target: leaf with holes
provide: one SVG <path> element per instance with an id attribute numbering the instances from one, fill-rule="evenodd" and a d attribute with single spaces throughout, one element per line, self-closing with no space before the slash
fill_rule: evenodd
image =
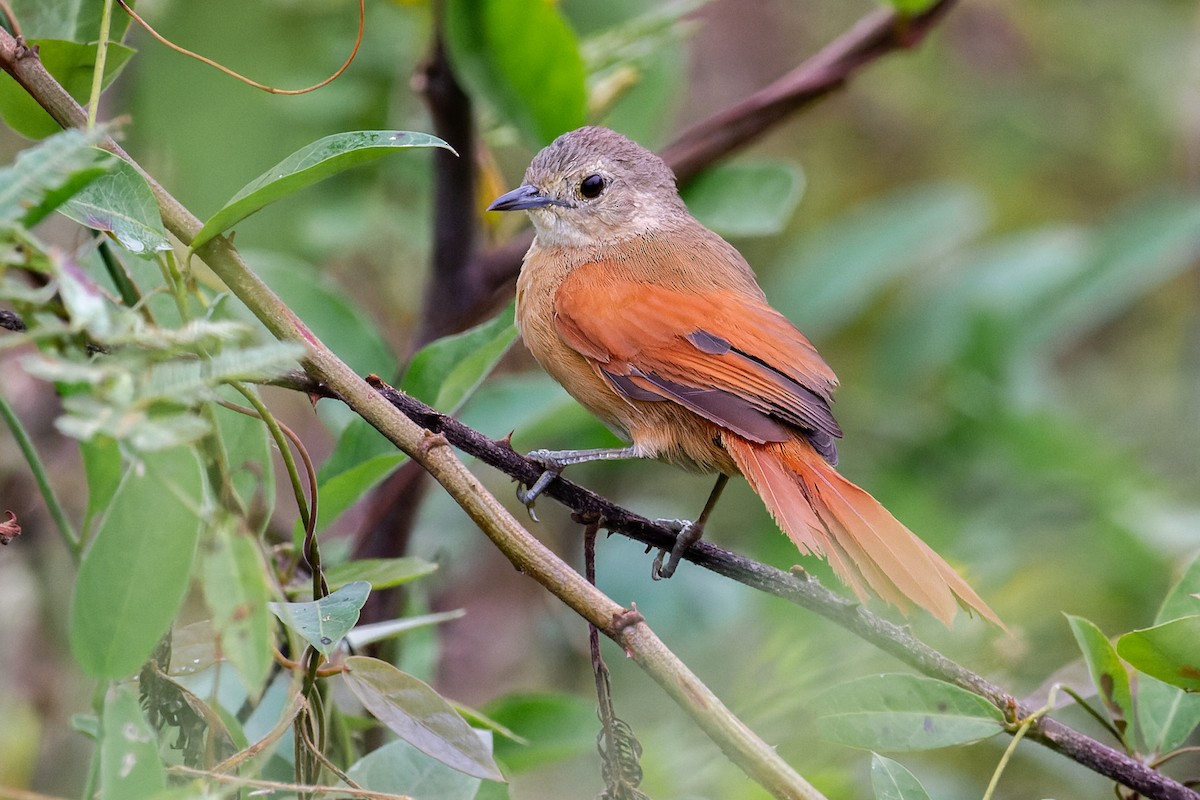
<path id="1" fill-rule="evenodd" d="M 310 602 L 269 603 L 268 607 L 285 625 L 295 631 L 326 657 L 330 656 L 342 639 L 356 624 L 361 610 L 370 592 L 371 585 L 364 581 L 355 581 L 319 600 Z"/>

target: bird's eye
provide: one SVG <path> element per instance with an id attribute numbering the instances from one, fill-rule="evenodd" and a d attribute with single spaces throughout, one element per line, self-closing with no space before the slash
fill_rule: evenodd
<path id="1" fill-rule="evenodd" d="M 579 188 L 580 195 L 586 199 L 593 199 L 599 196 L 605 188 L 606 182 L 604 178 L 598 174 L 593 174 L 584 178 L 581 182 Z"/>

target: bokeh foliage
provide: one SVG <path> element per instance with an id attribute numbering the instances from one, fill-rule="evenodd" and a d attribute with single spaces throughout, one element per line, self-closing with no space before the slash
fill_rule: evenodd
<path id="1" fill-rule="evenodd" d="M 1070 4 L 983 0 L 958 6 L 920 49 L 879 62 L 835 98 L 784 124 L 758 145 L 683 187 L 696 212 L 743 249 L 774 303 L 811 336 L 840 375 L 843 468 L 963 571 L 1013 629 L 1008 638 L 962 619 L 952 633 L 915 618 L 914 629 L 948 653 L 1040 706 L 1054 679 L 1083 692 L 1132 751 L 1161 754 L 1186 743 L 1200 713 L 1161 667 L 1195 657 L 1195 601 L 1175 586 L 1200 542 L 1200 287 L 1200 212 L 1194 3 Z M 193 414 L 223 380 L 277 369 L 296 355 L 278 348 L 199 272 L 214 308 L 189 329 L 156 268 L 131 258 L 155 319 L 181 336 L 153 345 L 134 315 L 95 304 L 49 247 L 39 269 L 58 283 L 71 325 L 44 311 L 38 321 L 62 343 L 85 334 L 138 350 L 120 368 L 142 379 L 131 389 L 98 360 L 56 357 L 28 370 L 23 353 L 0 349 L 1 390 L 32 432 L 71 515 L 96 536 L 123 511 L 138 515 L 121 547 L 144 553 L 163 487 L 139 484 L 136 453 L 194 441 L 219 428 L 233 472 L 245 519 L 181 503 L 205 521 L 200 546 L 183 540 L 157 560 L 119 561 L 147 576 L 193 575 L 155 608 L 129 594 L 136 629 L 221 618 L 219 574 L 269 575 L 254 524 L 282 544 L 295 541 L 296 510 L 276 497 L 266 432 L 229 413 Z M 652 145 L 782 73 L 872 8 L 870 2 L 551 3 L 446 1 L 450 53 L 476 103 L 487 154 L 479 205 L 517 182 L 530 155 L 563 127 L 598 120 Z M 428 263 L 431 184 L 427 158 L 414 153 L 372 161 L 269 206 L 238 226 L 236 243 L 308 324 L 357 369 L 399 379 L 448 411 L 475 389 L 461 415 L 469 423 L 520 448 L 605 445 L 609 435 L 517 353 L 477 390 L 474 377 L 497 361 L 512 334 L 505 321 L 472 336 L 474 367 L 459 373 L 435 349 L 408 365 Z M 404 637 L 398 666 L 525 740 L 491 734 L 516 798 L 579 796 L 599 787 L 583 627 L 533 594 L 445 499 L 432 493 L 422 505 L 410 552 L 442 567 L 410 587 L 409 613 L 465 608 L 463 619 Z M 259 94 L 133 33 L 134 55 L 106 96 L 107 112 L 131 115 L 122 143 L 187 205 L 207 217 L 252 178 L 308 143 L 338 131 L 432 128 L 409 79 L 428 52 L 431 7 L 417 2 L 369 6 L 366 40 L 354 67 L 326 90 L 293 99 Z M 822 740 L 818 698 L 842 680 L 895 670 L 895 663 L 823 622 L 692 568 L 655 585 L 639 548 L 616 538 L 601 543 L 599 586 L 623 604 L 631 602 L 723 698 L 832 798 L 866 797 L 866 785 L 910 786 L 905 768 Z M 67 548 L 57 542 L 15 447 L 0 439 L 0 507 L 17 510 L 27 534 L 0 554 L 0 586 L 14 587 L 0 642 L 17 659 L 0 710 L 35 747 L 3 749 L 0 783 L 76 795 L 86 773 L 52 767 L 85 747 L 65 718 L 87 708 L 88 674 L 114 678 L 133 669 L 99 646 L 116 634 L 73 612 L 68 592 L 118 568 L 89 553 L 76 577 Z M 167 36 L 266 82 L 294 88 L 333 71 L 353 41 L 353 9 L 307 0 L 279 4 L 176 0 L 144 9 Z M 761 797 L 618 653 L 609 653 L 618 708 L 645 746 L 643 789 L 652 797 Z M 283 393 L 266 397 L 315 452 L 332 452 L 320 475 L 331 509 L 344 510 L 401 461 L 325 400 L 316 414 Z M 649 516 L 689 516 L 702 501 L 706 482 L 657 464 L 599 465 L 573 476 Z M 897 756 L 935 798 L 979 796 L 1005 743 L 996 736 L 973 747 Z M 798 558 L 743 485 L 721 504 L 708 531 L 716 541 L 782 567 Z M 252 659 L 232 665 L 248 686 L 187 684 L 199 696 L 219 690 L 232 739 L 242 747 L 276 723 L 267 712 L 234 719 L 247 696 L 279 712 L 290 687 Z M 1002 785 L 1013 796 L 1089 797 L 1106 783 L 1023 744 Z M 56 3 L 13 3 L 39 38 L 92 41 L 86 30 L 39 14 Z M 328 562 L 343 560 L 362 513 L 319 516 Z M 543 501 L 539 533 L 576 559 L 579 528 Z M 230 353 L 217 373 L 180 375 L 181 355 Z M 107 724 L 137 716 L 124 689 L 97 700 Z M 440 779 L 457 798 L 503 790 L 454 773 Z M 355 767 L 366 781 L 384 758 L 425 763 L 397 743 Z M 54 224 L 34 232 L 70 252 L 86 238 Z M 121 296 L 89 246 L 86 271 L 115 298 Z M 112 167 L 88 162 L 61 171 L 82 185 Z M 6 304 L 34 310 L 46 298 L 18 293 L 6 274 Z M 1073 705 L 1062 718 L 1103 738 L 1107 730 Z M 232 580 L 251 606 L 279 588 Z M 262 644 L 267 618 L 228 635 Z M 163 473 L 212 482 L 186 459 Z M 194 629 L 175 636 L 178 650 L 213 638 Z M 6 157 L 30 144 L 0 127 Z M 512 235 L 511 222 L 486 222 L 490 242 Z M 479 470 L 498 495 L 512 497 L 507 481 Z M 79 450 L 59 434 L 101 434 Z M 1196 763 L 1178 759 L 1173 774 L 1195 775 Z M 44 679 L 60 687 L 50 714 Z M 278 756 L 266 774 L 289 776 Z"/>

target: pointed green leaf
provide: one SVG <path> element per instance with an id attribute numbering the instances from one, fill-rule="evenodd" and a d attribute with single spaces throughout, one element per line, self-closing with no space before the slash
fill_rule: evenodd
<path id="1" fill-rule="evenodd" d="M 214 528 L 212 540 L 203 558 L 203 590 L 206 604 L 212 613 L 220 651 L 230 660 L 237 669 L 250 698 L 256 701 L 263 688 L 272 665 L 271 623 L 267 607 L 269 591 L 264 565 L 255 538 L 238 529 L 238 522 L 232 519 L 224 519 Z"/>
<path id="2" fill-rule="evenodd" d="M 458 609 L 450 611 L 419 615 L 390 620 L 356 627 L 346 635 L 347 642 L 353 649 L 358 650 L 368 645 L 404 634 L 416 630 L 458 619 L 465 615 L 465 610 Z"/>
<path id="3" fill-rule="evenodd" d="M 182 605 L 202 523 L 204 484 L 197 457 L 191 450 L 181 448 L 145 454 L 142 463 L 129 468 L 81 562 L 72 602 L 69 638 L 73 654 L 85 671 L 96 678 L 118 679 L 133 674 L 148 657 Z"/>
<path id="4" fill-rule="evenodd" d="M 37 46 L 40 60 L 50 74 L 80 103 L 86 103 L 89 97 L 97 50 L 96 42 L 85 43 L 49 38 L 27 39 L 27 44 Z M 43 139 L 56 134 L 63 129 L 8 73 L 0 72 L 0 115 L 8 125 L 26 138 Z M 136 51 L 123 45 L 110 42 L 106 56 L 103 84 L 106 88 L 115 78 Z"/>
<path id="5" fill-rule="evenodd" d="M 1197 596 L 1200 592 L 1200 555 L 1197 555 L 1190 563 L 1179 580 L 1168 593 L 1155 618 L 1155 623 L 1160 624 L 1175 619 L 1200 613 L 1200 600 Z"/>
<path id="6" fill-rule="evenodd" d="M 1141 732 L 1147 752 L 1162 755 L 1170 752 L 1183 744 L 1200 724 L 1200 694 L 1191 694 L 1145 675 L 1139 675 L 1137 681 L 1137 713 Z"/>
<path id="7" fill-rule="evenodd" d="M 475 800 L 481 785 L 481 780 L 436 762 L 406 741 L 393 741 L 363 757 L 348 770 L 349 777 L 364 788 L 377 792 L 384 792 L 419 800 Z M 487 746 L 488 731 L 480 731 L 475 734 L 483 747 Z"/>
<path id="8" fill-rule="evenodd" d="M 190 249 L 194 252 L 211 239 L 270 203 L 349 168 L 400 149 L 439 147 L 454 152 L 443 140 L 429 134 L 399 131 L 353 131 L 327 136 L 295 152 L 245 186 L 228 201 L 223 208 L 207 220 L 192 242 Z"/>
<path id="9" fill-rule="evenodd" d="M 1177 619 L 1146 629 L 1138 630 L 1122 635 L 1117 642 L 1117 653 L 1138 670 L 1176 687 L 1190 691 L 1200 691 L 1200 614 Z"/>
<path id="10" fill-rule="evenodd" d="M 445 700 L 426 684 L 385 662 L 362 656 L 353 656 L 346 659 L 347 671 L 342 676 L 348 687 L 371 713 L 401 738 L 422 752 L 456 770 L 475 777 L 501 781 L 503 777 L 491 756 L 490 747 L 484 746 L 478 734 Z"/>
<path id="11" fill-rule="evenodd" d="M 507 308 L 492 319 L 462 333 L 442 338 L 421 349 L 411 360 L 400 385 L 401 389 L 421 401 L 449 414 L 455 414 L 496 364 L 515 340 L 518 334 L 514 321 L 514 304 L 510 304 Z"/>
<path id="12" fill-rule="evenodd" d="M 335 589 L 355 581 L 366 581 L 376 590 L 395 587 L 435 572 L 438 568 L 437 564 L 415 557 L 404 557 L 385 559 L 364 559 L 345 562 L 331 567 L 325 571 L 326 580 L 331 589 Z"/>
<path id="13" fill-rule="evenodd" d="M 1084 656 L 1094 684 L 1113 721 L 1123 728 L 1119 723 L 1133 719 L 1133 707 L 1129 676 L 1113 645 L 1097 626 L 1084 618 L 1066 614 L 1075 638 Z"/>
<path id="14" fill-rule="evenodd" d="M 445 10 L 447 40 L 455 70 L 478 96 L 486 97 L 495 112 L 515 124 L 526 135 L 543 146 L 561 133 L 585 125 L 587 112 L 586 74 L 576 37 L 555 3 L 536 0 L 451 0 Z"/>
<path id="15" fill-rule="evenodd" d="M 316 528 L 317 532 L 323 531 L 342 514 L 378 485 L 400 465 L 407 460 L 407 456 L 395 450 L 395 446 L 390 441 L 383 439 L 392 452 L 371 457 L 340 472 L 327 479 L 323 478 L 319 484 L 320 501 Z M 362 430 L 353 422 L 346 432 Z M 296 530 L 300 530 L 299 522 Z M 376 433 L 372 427 L 371 432 Z"/>
<path id="16" fill-rule="evenodd" d="M 26 227 L 31 227 L 89 182 L 96 179 L 113 164 L 113 160 L 91 146 L 101 137 L 99 131 L 89 134 L 75 130 L 61 132 L 41 143 L 22 151 L 11 166 L 0 169 L 0 224 L 20 221 Z"/>
<path id="17" fill-rule="evenodd" d="M 871 766 L 871 780 L 876 800 L 929 800 L 929 796 L 918 780 L 907 769 L 897 762 L 877 754 L 873 754 Z"/>
<path id="18" fill-rule="evenodd" d="M 133 167 L 123 160 L 117 160 L 113 169 L 85 187 L 58 209 L 67 217 L 87 227 L 110 234 L 124 248 L 134 254 L 147 254 L 171 249 L 154 196 L 145 179 Z"/>
<path id="19" fill-rule="evenodd" d="M 100 796 L 108 800 L 143 800 L 164 789 L 166 785 L 165 771 L 159 755 L 156 735 L 147 722 L 141 708 L 137 692 L 130 683 L 110 687 L 105 698 L 101 727 L 100 756 Z"/>
<path id="20" fill-rule="evenodd" d="M 732 237 L 751 237 L 777 234 L 786 227 L 799 202 L 804 186 L 804 174 L 794 165 L 782 162 L 720 164 L 707 169 L 683 186 L 682 195 L 691 213 L 705 225 L 723 236 Z"/>
<path id="21" fill-rule="evenodd" d="M 325 656 L 329 657 L 342 639 L 354 626 L 370 592 L 370 584 L 364 581 L 358 581 L 349 584 L 319 600 L 310 602 L 271 603 L 267 606 L 285 625 L 294 630 Z"/>
<path id="22" fill-rule="evenodd" d="M 956 686 L 926 677 L 903 674 L 885 674 L 864 677 L 832 688 L 819 698 L 816 704 L 818 726 L 825 738 L 838 743 L 866 749 L 893 750 L 919 750 L 971 743 L 987 738 L 1003 730 L 1003 717 L 1001 711 L 984 699 Z"/>

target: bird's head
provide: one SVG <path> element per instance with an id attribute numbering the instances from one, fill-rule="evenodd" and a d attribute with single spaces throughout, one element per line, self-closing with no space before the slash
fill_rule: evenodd
<path id="1" fill-rule="evenodd" d="M 526 210 L 529 214 L 540 242 L 547 245 L 584 246 L 633 238 L 669 224 L 688 212 L 677 192 L 674 175 L 662 159 L 624 136 L 604 127 L 584 127 L 560 136 L 536 155 L 526 172 L 523 185 L 499 197 L 487 209 L 501 211 Z"/>

